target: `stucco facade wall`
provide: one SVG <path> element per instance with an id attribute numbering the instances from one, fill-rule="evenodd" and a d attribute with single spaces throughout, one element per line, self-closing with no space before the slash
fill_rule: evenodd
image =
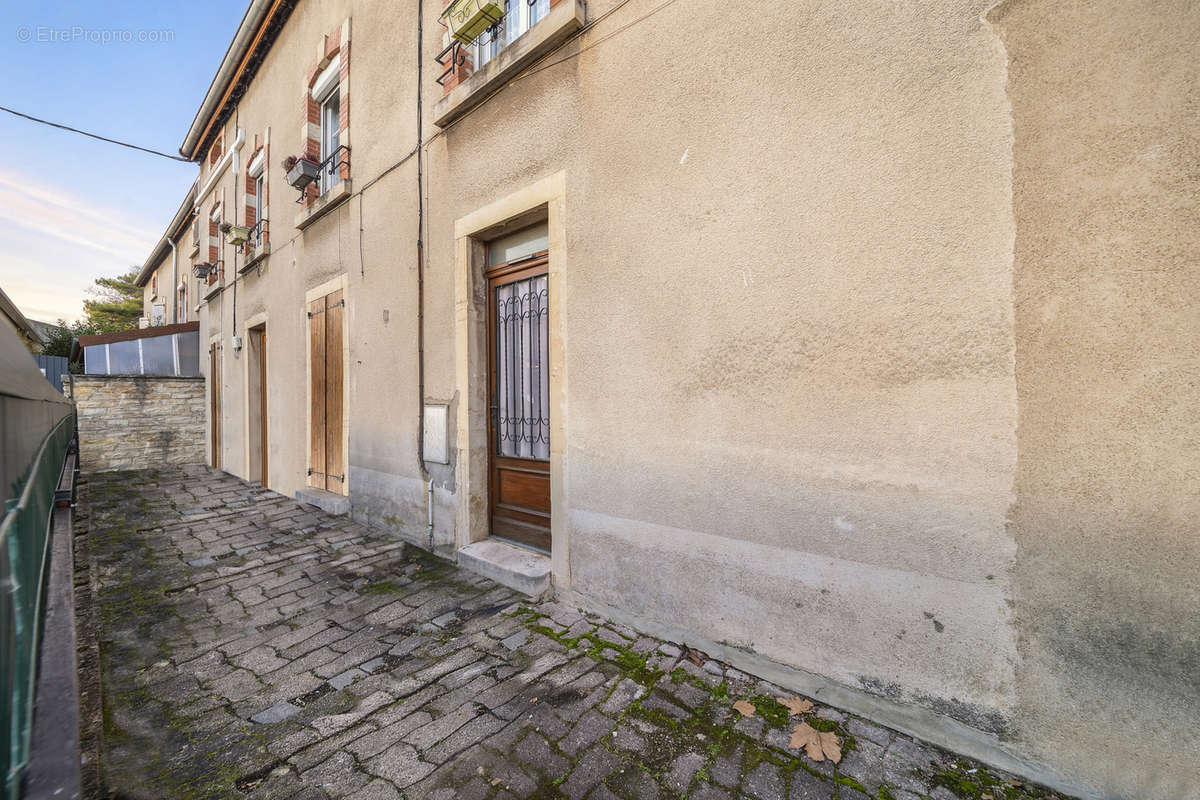
<path id="1" fill-rule="evenodd" d="M 299 3 L 228 124 L 224 142 L 269 131 L 271 256 L 243 276 L 227 245 L 226 289 L 201 306 L 203 366 L 210 339 L 222 347 L 222 467 L 251 480 L 250 358 L 231 344 L 258 323 L 267 325 L 269 487 L 290 495 L 307 483 L 307 293 L 333 281 L 346 288 L 348 489 L 355 515 L 424 544 L 425 486 L 418 461 L 417 186 L 425 193 L 425 401 L 450 405 L 451 464 L 433 466 L 435 548 L 446 554 L 474 536 L 479 503 L 462 488 L 478 432 L 454 427 L 478 399 L 485 362 L 462 319 L 485 300 L 461 267 L 479 254 L 467 224 L 483 209 L 519 208 L 532 186 L 561 186 L 552 237 L 555 410 L 555 586 L 567 596 L 671 631 L 730 657 L 920 735 L 1094 796 L 1172 797 L 1200 749 L 1186 719 L 1196 637 L 1196 476 L 1184 401 L 1194 404 L 1196 362 L 1180 354 L 1195 330 L 1194 238 L 1196 177 L 1183 166 L 1195 153 L 1196 74 L 1184 46 L 1196 37 L 1196 10 L 1174 3 L 1165 19 L 1143 7 L 1064 10 L 1046 1 L 939 0 L 936 4 L 763 2 L 741 18 L 719 3 L 673 4 L 606 38 L 658 4 L 636 0 L 444 131 L 434 126 L 440 3 L 425 3 L 423 183 L 417 184 L 415 2 Z M 353 197 L 301 232 L 279 161 L 302 148 L 300 98 L 322 36 L 351 18 L 351 130 Z M 1139 750 L 1140 766 L 1121 764 L 1106 726 L 1137 714 L 1171 744 Z M 200 200 L 203 215 L 218 196 L 241 215 L 244 157 Z M 615 0 L 592 0 L 588 20 L 616 8 Z"/>
<path id="2" fill-rule="evenodd" d="M 71 375 L 72 396 L 76 404 L 80 446 L 80 467 L 85 472 L 144 469 L 171 464 L 196 464 L 204 461 L 205 394 L 203 378 Z"/>
<path id="3" fill-rule="evenodd" d="M 1010 727 L 1016 650 L 1007 604 L 1015 546 L 1004 528 L 1016 458 L 1016 398 L 1013 384 L 1011 142 L 1003 47 L 982 16 L 986 2 L 849 14 L 844 6 L 814 5 L 796 20 L 782 3 L 766 3 L 762 15 L 739 26 L 715 3 L 653 17 L 591 51 L 512 85 L 431 144 L 430 320 L 446 318 L 453 221 L 558 169 L 565 171 L 568 267 L 561 297 L 566 319 L 565 479 L 571 562 L 554 577 L 589 602 L 605 603 L 853 686 L 928 705 L 995 733 Z M 429 349 L 429 394 L 444 394 L 441 344 Z M 685 39 L 704 67 L 654 42 Z M 786 64 L 756 54 L 792 52 Z"/>
<path id="4" fill-rule="evenodd" d="M 1023 735 L 1035 742 L 1039 756 L 1071 765 L 1113 795 L 1143 798 L 1182 798 L 1200 791 L 1200 630 L 1200 416 L 1200 358 L 1195 345 L 1200 331 L 1200 82 L 1200 6 L 1187 2 L 1103 2 L 1083 5 L 1017 2 L 999 8 L 994 17 L 1011 57 L 1010 89 L 1015 129 L 1014 174 L 1018 451 L 1010 525 L 1017 547 L 1013 600 L 1022 666 L 1017 690 Z"/>

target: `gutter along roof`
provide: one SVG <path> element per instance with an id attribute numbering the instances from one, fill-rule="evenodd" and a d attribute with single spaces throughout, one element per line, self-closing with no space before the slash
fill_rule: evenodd
<path id="1" fill-rule="evenodd" d="M 232 40 L 180 147 L 180 154 L 193 161 L 200 160 L 215 135 L 245 92 L 298 0 L 252 0 Z"/>

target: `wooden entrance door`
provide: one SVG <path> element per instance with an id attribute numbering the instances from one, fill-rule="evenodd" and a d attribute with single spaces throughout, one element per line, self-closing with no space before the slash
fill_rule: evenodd
<path id="1" fill-rule="evenodd" d="M 265 488 L 268 484 L 268 415 L 267 411 L 268 401 L 267 377 L 266 326 L 262 325 L 249 330 L 249 351 L 250 361 L 249 368 L 251 384 L 250 403 L 250 418 L 251 424 L 250 435 L 251 457 L 250 474 L 259 480 Z"/>
<path id="2" fill-rule="evenodd" d="M 221 390 L 221 369 L 220 346 L 215 342 L 210 345 L 210 359 L 208 379 L 209 386 L 210 414 L 210 458 L 211 466 L 218 469 L 221 467 L 220 451 L 221 437 Z"/>
<path id="3" fill-rule="evenodd" d="M 344 300 L 342 291 L 338 290 L 311 302 L 308 309 L 311 375 L 310 392 L 310 451 L 308 477 L 308 486 L 345 495 L 345 472 L 343 438 L 343 384 L 344 378 L 343 339 Z"/>
<path id="4" fill-rule="evenodd" d="M 548 278 L 548 254 L 544 251 L 527 258 L 490 267 L 487 271 L 489 291 L 489 379 L 490 401 L 489 428 L 489 498 L 491 534 L 537 550 L 551 551 L 549 449 L 550 424 L 548 327 L 549 307 Z"/>

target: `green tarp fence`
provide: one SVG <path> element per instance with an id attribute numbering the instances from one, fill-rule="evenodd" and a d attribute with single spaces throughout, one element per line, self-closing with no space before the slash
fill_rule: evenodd
<path id="1" fill-rule="evenodd" d="M 49 556 L 50 527 L 55 498 L 70 442 L 74 434 L 75 414 L 71 412 L 57 422 L 43 440 L 25 476 L 14 484 L 0 524 L 0 717 L 4 722 L 0 735 L 0 768 L 5 776 L 5 800 L 16 800 L 20 794 L 21 771 L 28 762 L 33 710 L 33 696 L 46 569 Z"/>

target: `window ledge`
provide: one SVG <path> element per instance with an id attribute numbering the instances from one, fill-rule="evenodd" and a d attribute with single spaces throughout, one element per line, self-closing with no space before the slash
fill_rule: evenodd
<path id="1" fill-rule="evenodd" d="M 557 46 L 585 23 L 585 4 L 580 0 L 563 0 L 531 28 L 502 50 L 483 67 L 454 88 L 436 103 L 433 110 L 434 123 L 440 127 L 445 127 L 478 105 L 498 87 L 512 78 L 532 62 Z"/>
<path id="2" fill-rule="evenodd" d="M 295 219 L 295 225 L 297 229 L 303 230 L 344 202 L 352 195 L 352 183 L 350 179 L 345 178 L 340 180 L 337 186 L 316 198 L 313 203 L 299 212 Z"/>
<path id="3" fill-rule="evenodd" d="M 223 279 L 209 286 L 202 287 L 204 294 L 204 299 L 206 302 L 210 301 L 220 294 L 226 285 Z"/>
<path id="4" fill-rule="evenodd" d="M 190 259 L 194 260 L 198 257 L 200 249 L 198 243 L 192 250 L 189 256 Z"/>
<path id="5" fill-rule="evenodd" d="M 251 270 L 257 267 L 265 266 L 269 255 L 271 251 L 269 243 L 265 243 L 257 249 L 252 257 L 248 259 L 246 263 L 238 269 L 239 275 L 244 275 Z"/>

